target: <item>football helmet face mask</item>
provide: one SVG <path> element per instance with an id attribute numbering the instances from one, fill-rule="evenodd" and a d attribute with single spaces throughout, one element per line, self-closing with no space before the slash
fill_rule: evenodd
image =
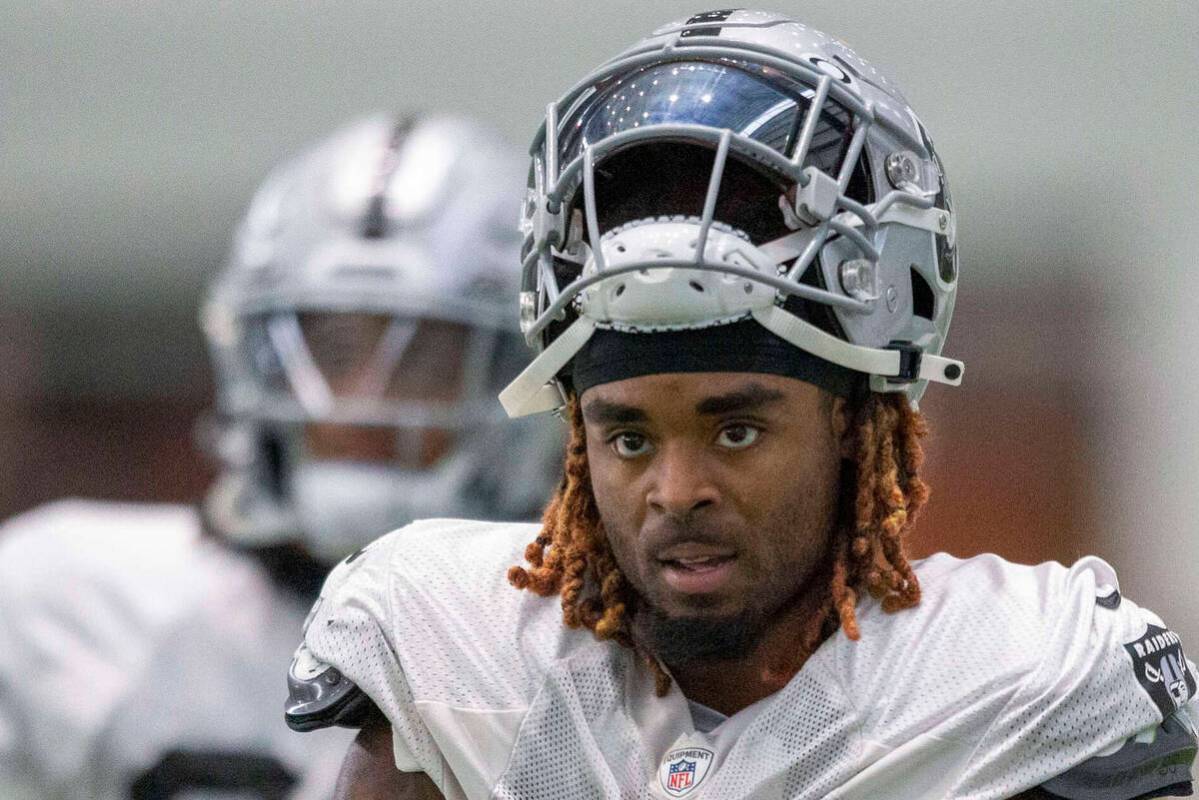
<path id="1" fill-rule="evenodd" d="M 869 376 L 872 391 L 901 391 L 917 402 L 929 381 L 958 385 L 963 363 L 940 356 L 952 312 L 958 276 L 955 221 L 943 170 L 925 130 L 896 86 L 837 40 L 778 14 L 736 9 L 703 14 L 664 27 L 585 78 L 547 109 L 546 119 L 533 144 L 528 192 L 522 218 L 524 241 L 520 306 L 522 331 L 541 354 L 500 396 L 510 416 L 554 409 L 564 402 L 559 373 L 597 328 L 638 331 L 702 328 L 751 317 L 785 340 L 828 361 Z M 713 153 L 706 197 L 692 216 L 648 217 L 602 230 L 597 202 L 597 169 L 619 152 L 664 142 L 703 147 Z M 778 213 L 789 234 L 757 242 L 714 215 L 729 160 L 746 163 L 781 186 Z M 831 322 L 819 325 L 783 307 L 790 297 L 824 307 Z"/>
<path id="2" fill-rule="evenodd" d="M 506 322 L 518 289 L 510 264 L 520 245 L 510 217 L 521 175 L 521 161 L 487 130 L 462 120 L 431 116 L 419 120 L 375 118 L 353 124 L 275 172 L 258 192 L 239 230 L 228 265 L 214 284 L 201 317 L 216 369 L 221 427 L 216 449 L 223 470 L 206 501 L 207 517 L 221 534 L 248 545 L 300 542 L 318 559 L 333 562 L 386 531 L 425 516 L 468 516 L 526 519 L 536 516 L 560 465 L 561 451 L 556 432 L 540 425 L 512 428 L 493 396 L 526 362 L 524 344 Z M 498 467 L 501 458 L 523 464 L 520 480 Z"/>

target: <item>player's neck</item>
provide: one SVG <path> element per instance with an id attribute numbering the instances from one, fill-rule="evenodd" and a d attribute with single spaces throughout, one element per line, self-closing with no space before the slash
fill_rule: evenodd
<path id="1" fill-rule="evenodd" d="M 747 656 L 737 659 L 668 665 L 679 688 L 687 698 L 729 716 L 782 689 L 799 671 L 807 660 L 802 641 L 803 620 L 813 612 L 808 603 L 799 603 L 778 614 L 763 634 L 757 646 Z"/>

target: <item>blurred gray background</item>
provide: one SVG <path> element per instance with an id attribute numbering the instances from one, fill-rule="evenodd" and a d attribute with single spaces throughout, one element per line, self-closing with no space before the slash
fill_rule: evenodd
<path id="1" fill-rule="evenodd" d="M 212 472 L 191 444 L 194 417 L 208 404 L 212 385 L 194 314 L 207 280 L 219 268 L 234 223 L 270 165 L 355 116 L 378 109 L 444 109 L 482 115 L 523 147 L 547 102 L 601 61 L 668 19 L 708 9 L 693 2 L 514 2 L 477 4 L 396 0 L 386 3 L 3 3 L 0 54 L 0 517 L 62 495 L 190 500 L 199 495 Z M 962 286 L 948 353 L 968 362 L 962 390 L 932 389 L 924 405 L 936 429 L 930 445 L 934 497 L 915 547 L 1068 561 L 1094 551 L 1116 564 L 1126 593 L 1158 611 L 1191 642 L 1199 642 L 1199 611 L 1193 598 L 1199 574 L 1199 424 L 1194 216 L 1199 178 L 1199 4 L 1192 2 L 871 2 L 771 3 L 842 39 L 896 78 L 932 133 L 946 165 L 960 216 Z"/>

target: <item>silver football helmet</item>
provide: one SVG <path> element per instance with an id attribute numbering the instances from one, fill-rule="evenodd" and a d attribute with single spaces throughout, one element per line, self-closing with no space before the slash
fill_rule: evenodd
<path id="1" fill-rule="evenodd" d="M 522 227 L 525 236 L 520 310 L 522 331 L 540 355 L 500 396 L 512 417 L 557 408 L 564 402 L 560 373 L 597 328 L 637 331 L 701 328 L 749 318 L 810 354 L 864 375 L 875 392 L 903 392 L 917 402 L 929 381 L 958 385 L 964 364 L 941 356 L 952 312 L 958 277 L 955 217 L 942 167 L 925 129 L 893 82 L 837 40 L 780 14 L 749 10 L 711 11 L 665 26 L 589 75 L 548 107 L 544 124 L 535 139 Z M 706 198 L 693 214 L 654 215 L 601 229 L 596 187 L 615 156 L 664 141 L 705 148 L 711 153 Z M 726 168 L 749 164 L 779 187 L 780 235 L 756 239 L 716 215 Z"/>
<path id="2" fill-rule="evenodd" d="M 319 560 L 334 561 L 374 538 L 413 519 L 435 516 L 535 519 L 561 464 L 561 445 L 553 425 L 511 426 L 493 396 L 528 361 L 524 344 L 506 322 L 519 290 L 510 264 L 519 251 L 519 236 L 510 214 L 523 185 L 523 161 L 488 130 L 464 120 L 434 116 L 417 118 L 372 118 L 353 124 L 276 170 L 260 189 L 237 233 L 228 264 L 213 286 L 201 318 L 217 374 L 221 474 L 206 500 L 207 517 L 221 534 L 248 545 L 300 542 Z"/>

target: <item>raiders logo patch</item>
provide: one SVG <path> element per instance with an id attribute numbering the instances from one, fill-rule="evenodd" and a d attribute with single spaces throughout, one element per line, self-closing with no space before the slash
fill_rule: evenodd
<path id="1" fill-rule="evenodd" d="M 1124 645 L 1131 658 L 1138 681 L 1166 718 L 1196 695 L 1196 678 L 1187 665 L 1178 635 L 1172 631 L 1149 623 L 1146 633 L 1138 639 Z"/>

